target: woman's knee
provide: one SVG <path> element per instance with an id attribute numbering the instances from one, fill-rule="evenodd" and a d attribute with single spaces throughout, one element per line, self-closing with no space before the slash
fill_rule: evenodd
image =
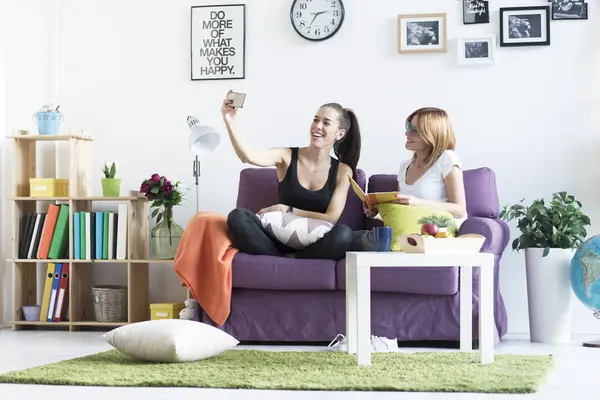
<path id="1" fill-rule="evenodd" d="M 341 246 L 349 248 L 354 244 L 356 235 L 353 230 L 349 227 L 345 225 L 337 225 L 331 230 L 335 230 L 334 237 L 334 241 L 337 246 Z"/>
<path id="2" fill-rule="evenodd" d="M 227 217 L 227 221 L 228 229 L 235 232 L 239 230 L 240 227 L 244 226 L 247 222 L 251 213 L 248 209 L 240 207 L 234 209 L 229 213 Z"/>

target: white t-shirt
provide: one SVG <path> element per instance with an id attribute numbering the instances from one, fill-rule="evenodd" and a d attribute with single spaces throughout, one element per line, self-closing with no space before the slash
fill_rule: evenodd
<path id="1" fill-rule="evenodd" d="M 462 169 L 462 165 L 460 159 L 453 150 L 445 150 L 428 170 L 415 182 L 411 185 L 406 184 L 406 172 L 412 161 L 412 158 L 401 163 L 398 175 L 398 191 L 402 194 L 433 201 L 444 202 L 448 201 L 447 192 L 444 180 L 455 165 Z M 465 218 L 455 218 L 458 227 L 463 222 Z"/>

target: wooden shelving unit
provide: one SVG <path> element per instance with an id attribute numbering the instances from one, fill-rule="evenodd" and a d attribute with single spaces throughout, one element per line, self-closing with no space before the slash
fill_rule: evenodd
<path id="1" fill-rule="evenodd" d="M 173 262 L 170 260 L 149 260 L 149 203 L 144 197 L 111 197 L 91 196 L 91 147 L 93 138 L 83 134 L 38 135 L 33 133 L 27 135 L 11 136 L 13 154 L 14 194 L 8 199 L 12 204 L 13 217 L 12 222 L 12 250 L 13 258 L 7 260 L 13 266 L 12 288 L 13 292 L 12 317 L 12 326 L 14 330 L 29 326 L 38 327 L 60 327 L 67 328 L 71 331 L 87 326 L 112 328 L 126 324 L 149 319 L 149 263 Z M 74 259 L 73 224 L 73 214 L 80 211 L 92 211 L 95 202 L 105 202 L 128 203 L 127 254 L 126 260 L 101 259 L 88 260 Z M 49 204 L 69 204 L 69 242 L 68 249 L 69 259 L 17 259 L 20 238 L 22 218 L 28 213 L 43 212 L 38 209 L 43 207 L 47 208 Z M 60 322 L 25 321 L 21 306 L 38 305 L 37 296 L 37 265 L 51 263 L 70 263 L 70 270 L 68 296 L 68 321 Z M 126 322 L 98 322 L 95 318 L 92 297 L 92 265 L 99 263 L 123 264 L 127 269 L 128 316 Z M 29 186 L 29 179 L 37 177 L 36 156 L 38 142 L 60 141 L 69 143 L 69 197 L 30 197 Z"/>

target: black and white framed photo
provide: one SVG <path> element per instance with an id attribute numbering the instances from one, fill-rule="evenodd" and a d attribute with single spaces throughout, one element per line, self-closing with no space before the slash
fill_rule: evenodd
<path id="1" fill-rule="evenodd" d="M 245 79 L 245 4 L 191 6 L 191 80 Z"/>
<path id="2" fill-rule="evenodd" d="M 446 13 L 437 13 L 435 14 L 416 14 L 398 15 L 398 53 L 404 53 L 447 52 L 447 38 Z"/>
<path id="3" fill-rule="evenodd" d="M 488 65 L 496 63 L 496 34 L 488 34 L 486 35 L 482 35 L 470 37 L 464 37 L 457 39 L 457 57 L 459 65 Z"/>
<path id="4" fill-rule="evenodd" d="M 549 0 L 552 4 L 552 20 L 588 20 L 588 4 L 583 0 Z"/>
<path id="5" fill-rule="evenodd" d="M 489 1 L 481 0 L 463 0 L 463 24 L 476 24 L 489 23 L 490 19 L 489 18 L 490 14 L 489 9 Z"/>
<path id="6" fill-rule="evenodd" d="M 551 11 L 549 6 L 525 6 L 521 7 L 502 7 L 499 9 L 500 27 L 500 47 L 527 46 L 539 46 L 550 45 L 550 15 Z"/>

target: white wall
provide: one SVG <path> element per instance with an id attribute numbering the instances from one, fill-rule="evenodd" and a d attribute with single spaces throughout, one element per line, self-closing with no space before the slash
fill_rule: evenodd
<path id="1" fill-rule="evenodd" d="M 0 75 L 0 127 L 4 127 L 5 113 L 5 74 L 4 67 L 5 35 L 4 31 L 5 27 L 5 13 L 6 8 L 4 2 L 0 2 L 0 66 L 2 69 Z M 4 326 L 5 316 L 5 308 L 8 304 L 9 289 L 4 287 L 9 283 L 5 277 L 6 273 L 5 270 L 10 267 L 1 260 L 5 260 L 5 235 L 6 225 L 4 229 L 0 229 L 0 327 Z M 3 186 L 0 186 L 0 214 L 5 216 L 5 201 L 6 191 Z M 3 163 L 4 161 L 5 146 L 4 141 L 0 145 L 0 176 L 4 176 L 5 167 Z"/>
<path id="2" fill-rule="evenodd" d="M 0 125 L 3 130 L 2 137 L 11 135 L 13 129 L 31 128 L 31 115 L 43 104 L 54 100 L 58 95 L 56 76 L 56 44 L 57 10 L 55 1 L 39 0 L 3 0 L 2 5 L 2 46 L 3 62 L 1 58 L 2 73 L 0 80 L 4 85 L 2 92 L 2 102 L 0 109 Z M 11 308 L 12 298 L 10 292 L 12 275 L 11 264 L 3 262 L 7 258 L 12 258 L 11 250 L 12 224 L 11 204 L 4 199 L 12 194 L 12 161 L 11 141 L 2 140 L 3 160 L 2 176 L 6 179 L 6 185 L 0 185 L 0 194 L 3 204 L 3 220 L 1 236 L 2 249 L 0 269 L 4 268 L 5 274 L 1 278 L 0 284 L 4 289 L 1 294 L 5 300 L 2 305 L 3 317 L 0 321 L 0 325 L 9 321 L 12 316 Z M 37 161 L 46 174 L 51 174 L 54 167 L 52 160 L 53 145 L 43 144 L 38 147 Z"/>
<path id="3" fill-rule="evenodd" d="M 156 172 L 192 185 L 191 157 L 187 148 L 186 115 L 192 112 L 224 132 L 219 113 L 221 99 L 229 88 L 249 93 L 239 119 L 247 142 L 254 146 L 301 145 L 306 142 L 313 113 L 323 102 L 336 101 L 357 111 L 365 140 L 360 165 L 367 173 L 395 173 L 400 160 L 409 155 L 403 148 L 403 118 L 419 106 L 434 105 L 449 110 L 458 136 L 458 149 L 466 168 L 489 166 L 496 172 L 502 204 L 549 195 L 565 189 L 581 200 L 594 223 L 590 235 L 600 229 L 597 184 L 600 167 L 596 153 L 599 147 L 598 94 L 598 21 L 596 3 L 589 3 L 590 21 L 552 21 L 551 47 L 498 48 L 498 65 L 486 67 L 459 67 L 456 63 L 455 38 L 460 35 L 498 32 L 498 6 L 548 3 L 544 1 L 491 1 L 491 24 L 462 26 L 461 2 L 444 0 L 369 1 L 346 0 L 346 19 L 342 30 L 328 42 L 312 43 L 299 38 L 288 21 L 291 1 L 247 0 L 246 55 L 246 80 L 192 82 L 189 78 L 190 6 L 204 4 L 197 1 L 168 2 L 155 0 L 86 0 L 60 0 L 59 5 L 58 52 L 41 60 L 57 60 L 61 110 L 67 115 L 66 126 L 83 127 L 94 134 L 94 190 L 100 194 L 100 170 L 105 160 L 117 160 L 124 189 L 136 189 L 144 178 Z M 200 207 L 226 214 L 235 204 L 239 171 L 244 167 L 236 158 L 225 135 L 223 145 L 203 162 Z M 447 54 L 397 54 L 397 14 L 447 12 L 449 44 Z M 502 266 L 501 287 L 508 307 L 510 332 L 528 332 L 523 255 L 507 250 Z M 153 268 L 151 301 L 177 301 L 183 293 L 170 265 Z M 23 96 L 22 86 L 11 84 L 7 92 L 22 95 L 11 123 L 24 123 L 41 100 L 30 94 Z M 573 328 L 575 333 L 600 333 L 600 323 L 578 303 Z M 195 211 L 193 187 L 187 205 L 176 209 L 176 218 L 183 226 Z M 27 6 L 12 2 L 16 24 L 24 25 L 34 13 L 26 13 Z M 24 57 L 31 57 L 32 33 L 21 32 Z M 123 279 L 123 275 L 96 270 L 98 282 Z M 25 82 L 28 75 L 8 56 L 7 63 Z"/>

